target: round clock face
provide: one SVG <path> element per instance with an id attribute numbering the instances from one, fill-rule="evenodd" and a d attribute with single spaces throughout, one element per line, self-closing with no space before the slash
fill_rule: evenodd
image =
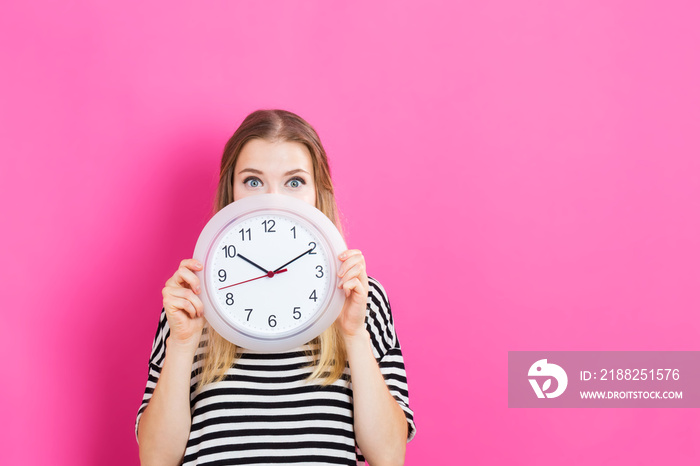
<path id="1" fill-rule="evenodd" d="M 212 327 L 223 336 L 239 346 L 260 351 L 280 351 L 293 348 L 311 340 L 332 324 L 342 308 L 344 293 L 336 288 L 339 282 L 337 272 L 340 262 L 336 256 L 346 249 L 341 235 L 325 215 L 309 204 L 288 196 L 265 194 L 242 199 L 227 206 L 212 218 L 200 235 L 194 257 L 205 265 L 203 271 L 198 273 L 203 284 L 201 297 L 205 308 L 205 316 Z"/>

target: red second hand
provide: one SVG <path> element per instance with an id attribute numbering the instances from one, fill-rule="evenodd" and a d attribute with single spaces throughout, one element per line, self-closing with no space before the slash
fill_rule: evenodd
<path id="1" fill-rule="evenodd" d="M 263 278 L 267 277 L 271 278 L 276 274 L 277 274 L 288 271 L 287 270 L 286 268 L 275 272 L 271 271 L 264 275 L 237 283 L 220 288 L 218 289 L 221 290 L 238 285 L 252 281 Z"/>

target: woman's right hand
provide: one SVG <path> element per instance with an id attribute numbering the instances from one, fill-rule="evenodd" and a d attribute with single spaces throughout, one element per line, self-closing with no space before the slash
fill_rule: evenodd
<path id="1" fill-rule="evenodd" d="M 170 336 L 167 343 L 168 346 L 175 345 L 196 350 L 200 340 L 204 323 L 203 310 L 203 305 L 198 295 L 200 291 L 200 281 L 193 271 L 202 271 L 202 264 L 194 259 L 187 259 L 182 261 L 179 267 L 172 277 L 168 279 L 162 291 L 163 297 L 163 304 L 170 329 Z"/>

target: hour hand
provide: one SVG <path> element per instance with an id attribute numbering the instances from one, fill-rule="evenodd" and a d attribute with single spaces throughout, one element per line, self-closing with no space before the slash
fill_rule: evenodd
<path id="1" fill-rule="evenodd" d="M 237 257 L 239 257 L 245 261 L 249 263 L 262 271 L 267 274 L 270 272 L 247 258 L 239 253 L 238 255 L 237 253 Z"/>

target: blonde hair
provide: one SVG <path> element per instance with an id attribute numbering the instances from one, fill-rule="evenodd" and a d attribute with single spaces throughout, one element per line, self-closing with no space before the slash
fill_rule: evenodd
<path id="1" fill-rule="evenodd" d="M 311 155 L 316 189 L 316 206 L 341 230 L 327 156 L 316 131 L 304 120 L 296 114 L 282 110 L 259 110 L 248 115 L 226 144 L 221 161 L 220 174 L 215 203 L 215 213 L 234 201 L 233 192 L 234 171 L 238 157 L 244 145 L 252 139 L 261 139 L 271 142 L 296 142 L 306 147 Z M 330 385 L 341 377 L 346 366 L 347 357 L 339 328 L 334 324 L 307 345 L 307 353 L 314 368 L 307 381 L 319 381 L 323 385 Z M 201 376 L 196 389 L 201 390 L 205 385 L 223 380 L 227 370 L 234 365 L 240 354 L 238 347 L 222 337 L 207 324 L 205 328 L 208 338 L 200 344 L 206 349 L 201 359 Z"/>

